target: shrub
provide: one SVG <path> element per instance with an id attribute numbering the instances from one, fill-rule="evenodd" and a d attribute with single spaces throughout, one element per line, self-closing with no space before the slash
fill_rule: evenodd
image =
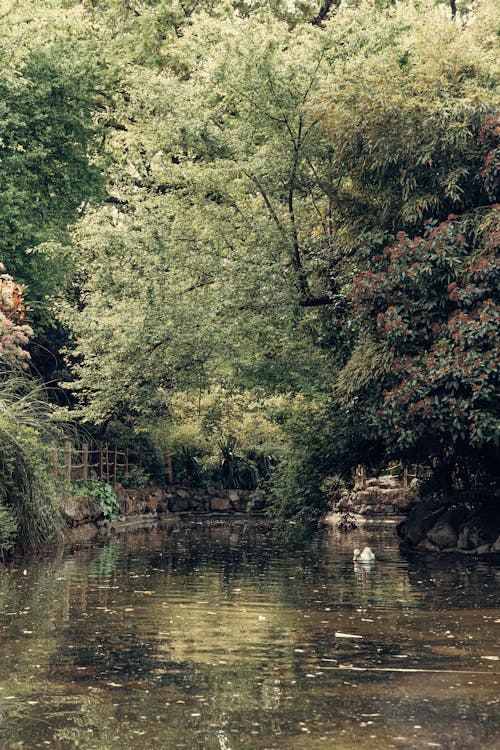
<path id="1" fill-rule="evenodd" d="M 71 483 L 71 491 L 75 494 L 84 494 L 92 496 L 102 511 L 105 518 L 111 520 L 117 517 L 119 509 L 118 500 L 112 486 L 105 482 L 94 480 L 79 480 Z"/>
<path id="2" fill-rule="evenodd" d="M 0 377 L 0 502 L 8 515 L 3 515 L 5 534 L 0 542 L 0 550 L 4 552 L 11 548 L 14 542 L 22 549 L 33 549 L 52 539 L 57 529 L 57 516 L 54 503 L 56 484 L 49 471 L 51 444 L 61 436 L 61 432 L 54 422 L 52 409 L 46 399 L 43 386 L 23 375 L 4 372 Z M 14 522 L 17 529 L 17 534 L 14 538 Z M 15 519 L 12 523 L 7 518 Z"/>

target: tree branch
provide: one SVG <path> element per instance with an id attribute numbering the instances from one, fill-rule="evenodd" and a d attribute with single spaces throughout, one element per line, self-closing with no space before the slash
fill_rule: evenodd
<path id="1" fill-rule="evenodd" d="M 321 26 L 323 22 L 327 19 L 332 8 L 333 7 L 338 8 L 341 0 L 324 0 L 324 1 L 317 15 L 312 19 L 311 24 L 317 26 Z"/>

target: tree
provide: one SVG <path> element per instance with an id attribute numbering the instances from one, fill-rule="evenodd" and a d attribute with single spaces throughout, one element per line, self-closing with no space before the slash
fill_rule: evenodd
<path id="1" fill-rule="evenodd" d="M 302 114 L 303 105 L 319 82 L 325 42 L 311 26 L 296 40 L 286 26 L 270 19 L 265 27 L 253 19 L 221 21 L 205 16 L 188 28 L 169 54 L 172 68 L 183 74 L 138 68 L 128 74 L 128 98 L 114 114 L 121 127 L 109 132 L 107 146 L 111 159 L 108 205 L 87 213 L 75 229 L 74 261 L 79 271 L 75 281 L 80 302 L 60 313 L 77 337 L 76 387 L 86 395 L 88 416 L 101 420 L 120 413 L 165 409 L 175 389 L 198 391 L 220 381 L 244 388 L 263 378 L 282 390 L 303 388 L 315 369 L 322 368 L 330 355 L 313 344 L 322 326 L 316 313 L 307 311 L 317 301 L 328 300 L 328 284 L 319 277 L 320 237 L 330 238 L 328 211 L 330 188 L 326 139 L 321 136 L 314 118 Z M 207 68 L 207 49 L 214 55 Z"/>

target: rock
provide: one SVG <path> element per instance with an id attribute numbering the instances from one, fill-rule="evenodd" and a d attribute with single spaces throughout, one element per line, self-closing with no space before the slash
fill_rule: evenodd
<path id="1" fill-rule="evenodd" d="M 402 488 L 393 494 L 393 501 L 396 512 L 407 512 L 416 505 L 418 501 L 418 497 L 413 488 Z"/>
<path id="2" fill-rule="evenodd" d="M 75 495 L 66 497 L 62 503 L 60 509 L 61 514 L 63 518 L 69 526 L 78 526 L 85 523 L 94 522 L 103 517 L 103 512 L 93 497 L 89 496 L 79 496 Z"/>
<path id="3" fill-rule="evenodd" d="M 495 542 L 491 545 L 490 550 L 491 552 L 500 553 L 500 534 L 499 534 Z"/>
<path id="4" fill-rule="evenodd" d="M 434 554 L 440 552 L 440 548 L 432 543 L 429 539 L 425 538 L 419 543 L 418 548 L 420 552 L 429 552 Z"/>
<path id="5" fill-rule="evenodd" d="M 168 507 L 169 503 L 169 499 L 165 494 L 159 501 L 157 507 L 157 513 L 167 513 L 169 509 Z"/>
<path id="6" fill-rule="evenodd" d="M 257 496 L 252 502 L 252 506 L 251 508 L 252 512 L 258 512 L 263 511 L 266 506 L 266 502 L 264 498 L 260 496 Z"/>
<path id="7" fill-rule="evenodd" d="M 144 510 L 147 512 L 156 513 L 157 511 L 158 505 L 160 501 L 160 495 L 156 492 L 148 494 L 145 500 L 144 506 Z"/>
<path id="8" fill-rule="evenodd" d="M 438 519 L 448 508 L 441 506 L 438 501 L 417 502 L 404 522 L 398 525 L 397 532 L 402 539 L 403 546 L 409 549 L 415 548 L 426 536 L 428 531 L 434 526 Z"/>
<path id="9" fill-rule="evenodd" d="M 401 483 L 398 478 L 391 475 L 385 475 L 377 478 L 377 483 L 379 488 L 384 489 L 401 489 Z"/>
<path id="10" fill-rule="evenodd" d="M 461 527 L 469 515 L 467 508 L 460 506 L 451 508 L 438 518 L 435 524 L 427 533 L 427 539 L 440 549 L 456 547 Z"/>
<path id="11" fill-rule="evenodd" d="M 186 490 L 181 488 L 177 488 L 175 491 L 176 495 L 180 497 L 185 499 L 190 497 L 190 493 Z"/>
<path id="12" fill-rule="evenodd" d="M 376 515 L 392 515 L 410 510 L 416 503 L 418 499 L 414 491 L 408 488 L 384 488 L 372 486 L 365 490 L 353 491 L 345 501 L 342 497 L 333 509 L 339 511 L 348 510 L 354 513 Z"/>
<path id="13" fill-rule="evenodd" d="M 191 501 L 188 495 L 187 497 L 175 497 L 170 501 L 169 505 L 169 509 L 174 512 L 185 512 L 191 510 Z"/>
<path id="14" fill-rule="evenodd" d="M 237 511 L 242 512 L 246 510 L 248 503 L 248 497 L 245 495 L 241 495 L 234 501 L 232 503 L 233 508 Z"/>
<path id="15" fill-rule="evenodd" d="M 231 502 L 229 497 L 215 496 L 210 498 L 210 510 L 215 511 L 226 511 L 231 510 Z"/>
<path id="16" fill-rule="evenodd" d="M 494 506 L 485 506 L 476 511 L 465 523 L 460 533 L 458 540 L 458 548 L 462 550 L 471 550 L 486 545 L 493 545 L 496 541 L 498 535 L 499 523 L 499 516 L 498 509 Z"/>

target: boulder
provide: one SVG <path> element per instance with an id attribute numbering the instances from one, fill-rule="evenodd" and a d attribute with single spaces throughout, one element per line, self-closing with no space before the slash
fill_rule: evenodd
<path id="1" fill-rule="evenodd" d="M 412 508 L 416 503 L 418 499 L 414 491 L 408 488 L 395 487 L 395 488 L 373 486 L 363 490 L 353 491 L 347 498 L 341 497 L 334 509 L 339 511 L 348 510 L 355 513 L 375 515 L 392 515 L 406 512 Z"/>
<path id="2" fill-rule="evenodd" d="M 401 484 L 398 478 L 391 475 L 385 475 L 367 480 L 367 487 L 377 487 L 381 489 L 397 489 L 401 488 Z"/>
<path id="3" fill-rule="evenodd" d="M 158 506 L 161 500 L 161 490 L 155 490 L 152 492 L 148 493 L 145 499 L 145 505 L 144 509 L 146 512 L 157 513 Z"/>
<path id="4" fill-rule="evenodd" d="M 169 499 L 165 493 L 159 501 L 157 507 L 157 513 L 167 513 L 169 509 Z"/>
<path id="5" fill-rule="evenodd" d="M 471 550 L 486 545 L 493 545 L 496 541 L 499 529 L 499 515 L 498 508 L 494 506 L 486 506 L 481 508 L 470 516 L 464 524 L 459 536 L 457 545 L 460 550 Z"/>
<path id="6" fill-rule="evenodd" d="M 440 549 L 451 548 L 456 546 L 461 528 L 469 514 L 468 509 L 463 506 L 451 508 L 438 518 L 435 524 L 427 533 L 427 538 L 433 544 Z"/>
<path id="7" fill-rule="evenodd" d="M 415 506 L 418 501 L 418 496 L 415 491 L 415 488 L 402 488 L 393 493 L 392 501 L 395 507 L 395 511 L 398 513 L 402 513 L 410 511 Z"/>
<path id="8" fill-rule="evenodd" d="M 413 508 L 404 522 L 398 525 L 397 530 L 399 536 L 401 537 L 403 546 L 409 549 L 415 548 L 426 537 L 427 533 L 435 524 L 441 515 L 446 512 L 447 508 L 440 505 L 438 501 L 419 502 Z"/>
<path id="9" fill-rule="evenodd" d="M 175 495 L 169 503 L 169 510 L 176 512 L 185 512 L 191 510 L 191 501 L 188 494 L 186 493 L 187 497 L 176 497 Z"/>
<path id="10" fill-rule="evenodd" d="M 227 511 L 231 510 L 231 502 L 229 497 L 217 496 L 213 496 L 215 497 L 211 497 L 209 503 L 211 511 Z"/>
<path id="11" fill-rule="evenodd" d="M 79 526 L 86 523 L 92 523 L 103 517 L 103 512 L 95 500 L 92 496 L 74 496 L 65 497 L 60 507 L 60 511 L 63 518 L 69 526 Z"/>
<path id="12" fill-rule="evenodd" d="M 492 552 L 496 553 L 500 553 L 500 534 L 498 534 L 498 535 L 495 542 L 491 545 L 490 550 Z"/>

